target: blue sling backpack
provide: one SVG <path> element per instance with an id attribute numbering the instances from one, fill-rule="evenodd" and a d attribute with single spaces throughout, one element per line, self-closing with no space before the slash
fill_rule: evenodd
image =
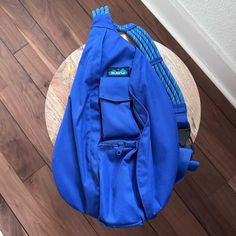
<path id="1" fill-rule="evenodd" d="M 131 24 L 120 26 L 113 22 L 107 6 L 93 10 L 93 21 L 89 37 L 85 47 L 77 70 L 64 115 L 55 143 L 52 162 L 53 176 L 59 192 L 63 199 L 74 208 L 81 212 L 95 217 L 104 224 L 111 227 L 125 227 L 143 225 L 145 221 L 154 217 L 166 204 L 176 183 L 182 181 L 188 170 L 196 170 L 200 164 L 192 159 L 193 150 L 190 141 L 190 128 L 187 118 L 187 112 L 184 98 L 176 82 L 161 57 L 156 46 L 150 37 L 141 27 Z M 119 32 L 124 32 L 132 39 L 136 46 L 122 38 Z"/>

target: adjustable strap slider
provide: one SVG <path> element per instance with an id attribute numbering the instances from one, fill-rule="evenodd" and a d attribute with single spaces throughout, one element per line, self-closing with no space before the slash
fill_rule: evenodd
<path id="1" fill-rule="evenodd" d="M 163 58 L 161 57 L 156 57 L 158 58 L 154 58 L 154 59 L 150 61 L 150 63 L 152 66 L 163 61 Z"/>

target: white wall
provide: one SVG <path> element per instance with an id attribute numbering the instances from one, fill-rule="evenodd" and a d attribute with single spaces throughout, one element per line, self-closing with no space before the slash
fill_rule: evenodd
<path id="1" fill-rule="evenodd" d="M 236 107 L 236 0 L 150 0 L 142 0 L 146 5 L 189 54 L 204 71 L 218 88 L 219 88 L 229 101 Z"/>

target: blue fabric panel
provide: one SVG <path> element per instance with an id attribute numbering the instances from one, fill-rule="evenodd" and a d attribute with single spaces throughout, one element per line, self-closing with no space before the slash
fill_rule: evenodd
<path id="1" fill-rule="evenodd" d="M 130 91 L 141 103 L 139 111 L 140 114 L 147 113 L 139 145 L 137 161 L 137 174 L 139 189 L 145 211 L 148 218 L 153 218 L 158 211 L 164 207 L 168 200 L 173 189 L 176 176 L 178 161 L 178 143 L 177 126 L 172 105 L 168 96 L 162 83 L 142 53 L 137 48 L 133 63 L 132 74 L 134 79 L 130 81 Z"/>
<path id="2" fill-rule="evenodd" d="M 110 226 L 119 225 L 123 227 L 130 225 L 143 224 L 145 217 L 141 202 L 137 185 L 137 181 L 135 177 L 136 172 L 137 152 L 137 146 L 136 141 L 130 141 L 120 140 L 119 142 L 115 141 L 104 142 L 99 144 L 98 152 L 100 160 L 100 164 L 99 168 L 100 172 L 100 210 L 99 219 L 105 224 Z"/>
<path id="3" fill-rule="evenodd" d="M 117 78 L 107 77 L 103 77 L 100 82 L 100 104 L 101 114 L 102 136 L 102 140 L 115 139 L 133 139 L 138 137 L 140 133 L 139 128 L 132 113 L 131 100 L 128 93 L 129 77 Z"/>
<path id="4" fill-rule="evenodd" d="M 166 204 L 175 185 L 179 155 L 177 126 L 173 107 L 170 99 L 162 83 L 141 51 L 122 38 L 113 23 L 109 14 L 99 14 L 95 16 L 89 37 L 81 59 L 69 97 L 66 109 L 56 141 L 54 148 L 52 165 L 54 178 L 58 189 L 62 197 L 73 207 L 84 213 L 88 214 L 97 218 L 106 225 L 112 227 L 125 227 L 142 225 L 145 220 L 153 218 Z M 106 77 L 108 67 L 128 67 L 132 69 L 129 77 Z"/>
<path id="5" fill-rule="evenodd" d="M 102 77 L 100 81 L 99 96 L 101 98 L 114 101 L 117 102 L 125 101 L 129 101 L 130 99 L 128 88 L 129 84 L 129 77 L 119 78 L 121 77 Z"/>

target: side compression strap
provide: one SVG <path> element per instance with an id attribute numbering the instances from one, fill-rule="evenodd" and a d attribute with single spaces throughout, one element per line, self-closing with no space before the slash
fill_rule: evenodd
<path id="1" fill-rule="evenodd" d="M 157 47 L 148 33 L 142 28 L 132 23 L 124 25 L 120 25 L 113 23 L 118 31 L 126 33 L 133 41 L 141 51 L 146 57 L 161 80 L 172 102 L 175 113 L 179 134 L 180 158 L 179 162 L 179 166 L 176 181 L 177 183 L 181 181 L 184 177 L 187 170 L 196 170 L 199 166 L 199 162 L 192 160 L 193 150 L 191 145 L 187 145 L 187 141 L 191 140 L 190 135 L 190 128 L 189 123 L 187 117 L 187 109 L 183 94 L 172 74 L 167 66 L 163 60 Z M 95 10 L 92 12 L 93 16 L 105 14 L 110 14 L 108 6 L 104 6 Z"/>

